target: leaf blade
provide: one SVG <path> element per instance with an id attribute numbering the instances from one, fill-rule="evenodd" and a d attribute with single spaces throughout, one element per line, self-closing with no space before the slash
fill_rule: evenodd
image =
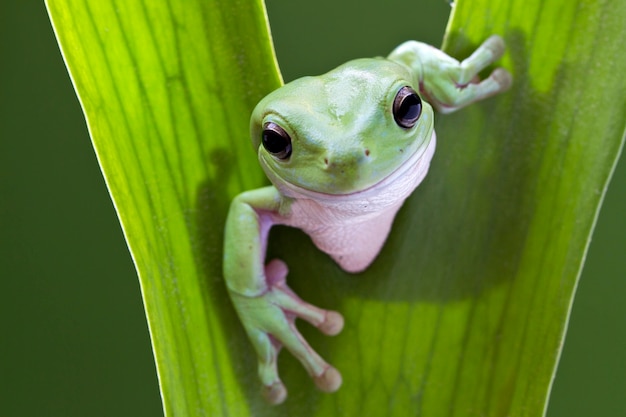
<path id="1" fill-rule="evenodd" d="M 141 1 L 123 2 L 51 1 L 47 3 L 63 52 L 88 121 L 93 143 L 139 274 L 149 324 L 166 414 L 185 415 L 246 415 L 248 411 L 233 367 L 223 365 L 232 362 L 228 330 L 234 320 L 224 321 L 217 309 L 230 309 L 221 280 L 221 230 L 230 197 L 242 189 L 261 185 L 264 180 L 259 169 L 241 175 L 228 168 L 227 160 L 241 159 L 252 165 L 256 158 L 244 138 L 248 136 L 248 115 L 258 99 L 281 83 L 270 42 L 263 4 L 259 1 L 229 2 L 170 2 L 154 5 Z M 257 68 L 255 80 L 245 81 L 250 68 Z"/>

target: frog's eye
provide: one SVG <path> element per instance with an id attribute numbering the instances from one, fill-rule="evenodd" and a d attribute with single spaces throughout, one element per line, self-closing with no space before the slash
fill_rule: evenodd
<path id="1" fill-rule="evenodd" d="M 403 128 L 412 128 L 417 122 L 421 114 L 422 108 L 422 104 L 420 98 L 413 88 L 404 85 L 398 92 L 394 100 L 393 107 L 393 113 L 396 123 Z"/>
<path id="2" fill-rule="evenodd" d="M 285 130 L 275 123 L 271 122 L 266 122 L 263 127 L 262 138 L 262 145 L 269 153 L 280 159 L 287 159 L 291 155 L 292 149 L 291 139 Z"/>

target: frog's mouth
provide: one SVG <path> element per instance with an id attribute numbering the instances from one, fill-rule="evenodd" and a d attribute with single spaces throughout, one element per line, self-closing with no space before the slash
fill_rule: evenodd
<path id="1" fill-rule="evenodd" d="M 277 189 L 285 196 L 297 199 L 309 199 L 321 202 L 336 203 L 354 200 L 375 200 L 381 203 L 386 199 L 395 202 L 409 196 L 415 188 L 419 185 L 426 175 L 436 147 L 436 135 L 433 129 L 430 140 L 415 150 L 411 156 L 393 171 L 376 183 L 361 190 L 344 193 L 329 193 L 311 190 L 286 181 L 264 164 L 262 166 L 268 177 Z"/>

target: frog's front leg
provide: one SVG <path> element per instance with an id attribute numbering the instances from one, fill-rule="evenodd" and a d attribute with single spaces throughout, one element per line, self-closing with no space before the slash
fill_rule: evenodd
<path id="1" fill-rule="evenodd" d="M 343 326 L 343 317 L 338 313 L 318 308 L 301 300 L 286 284 L 287 266 L 281 260 L 274 260 L 264 266 L 265 251 L 269 229 L 288 213 L 289 205 L 273 186 L 239 194 L 233 201 L 229 213 L 226 226 L 224 258 L 224 274 L 230 296 L 242 323 L 257 353 L 259 376 L 265 388 L 265 395 L 269 402 L 277 404 L 286 399 L 286 390 L 278 375 L 277 366 L 277 356 L 282 346 L 286 347 L 302 364 L 321 390 L 331 392 L 337 390 L 341 384 L 341 377 L 338 371 L 322 359 L 309 345 L 297 330 L 294 322 L 297 317 L 304 319 L 329 336 L 340 332 Z"/>
<path id="2" fill-rule="evenodd" d="M 480 45 L 471 56 L 460 62 L 441 51 L 429 45 L 414 41 L 409 41 L 399 46 L 389 55 L 389 59 L 399 62 L 410 68 L 417 78 L 421 91 L 426 97 L 427 101 L 442 113 L 450 113 L 474 102 L 502 92 L 508 89 L 513 81 L 509 72 L 502 68 L 497 68 L 485 79 L 480 81 L 477 74 L 498 59 L 504 54 L 505 44 L 501 37 L 493 35 Z"/>

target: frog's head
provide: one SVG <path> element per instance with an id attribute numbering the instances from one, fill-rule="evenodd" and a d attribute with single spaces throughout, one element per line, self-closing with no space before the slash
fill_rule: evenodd
<path id="1" fill-rule="evenodd" d="M 433 112 L 431 106 L 421 100 L 417 93 L 419 80 L 415 80 L 407 68 L 400 64 L 381 58 L 351 61 L 321 76 L 300 78 L 267 95 L 256 107 L 251 116 L 251 131 L 253 143 L 258 149 L 260 163 L 270 179 L 278 188 L 288 183 L 312 191 L 330 194 L 348 194 L 369 188 L 388 176 L 417 152 L 423 152 L 431 137 L 433 129 Z"/>

